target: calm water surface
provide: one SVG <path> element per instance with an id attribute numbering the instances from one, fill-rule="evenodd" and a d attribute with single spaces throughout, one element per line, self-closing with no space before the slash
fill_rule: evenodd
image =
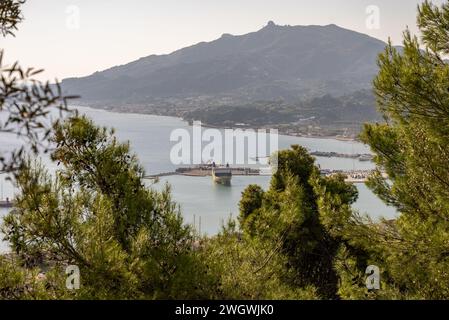
<path id="1" fill-rule="evenodd" d="M 159 183 L 153 187 L 162 188 L 165 183 L 169 183 L 172 187 L 173 198 L 181 207 L 186 223 L 192 223 L 196 220 L 197 229 L 201 218 L 201 231 L 208 234 L 214 234 L 219 230 L 223 220 L 227 220 L 230 215 L 236 216 L 238 212 L 238 203 L 242 191 L 250 184 L 258 184 L 265 188 L 269 185 L 270 176 L 245 177 L 233 176 L 231 188 L 213 184 L 211 177 L 195 177 L 171 176 L 161 179 Z M 177 167 L 170 162 L 170 151 L 174 143 L 169 140 L 172 131 L 180 128 L 191 129 L 186 122 L 178 118 L 135 114 L 125 114 L 80 107 L 80 112 L 84 113 L 94 120 L 97 124 L 116 128 L 116 134 L 121 141 L 129 141 L 133 150 L 138 156 L 147 173 L 152 174 L 163 172 L 174 171 Z M 283 136 L 279 136 L 279 148 L 284 149 L 293 144 L 299 144 L 312 151 L 332 151 L 342 153 L 369 153 L 369 148 L 360 143 L 327 139 L 306 138 Z M 395 209 L 387 207 L 362 184 L 358 184 L 359 198 L 354 208 L 369 215 L 375 219 L 382 217 L 391 218 L 396 216 Z M 358 160 L 338 158 L 317 158 L 317 163 L 324 169 L 373 169 L 373 164 L 369 162 L 359 162 Z M 15 191 L 10 182 L 4 182 L 4 175 L 0 175 L 1 197 L 13 197 Z M 0 150 L 9 150 L 16 144 L 10 136 L 0 134 Z M 0 209 L 0 217 L 7 213 L 7 209 Z M 54 169 L 54 164 L 50 164 L 47 158 L 42 160 Z M 5 244 L 0 244 L 0 250 L 6 250 Z"/>

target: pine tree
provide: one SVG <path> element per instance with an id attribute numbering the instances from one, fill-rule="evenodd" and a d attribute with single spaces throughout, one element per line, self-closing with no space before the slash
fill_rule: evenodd
<path id="1" fill-rule="evenodd" d="M 368 257 L 364 266 L 357 266 L 353 255 L 341 254 L 353 262 L 344 268 L 341 263 L 339 270 L 343 280 L 340 293 L 346 298 L 376 297 L 381 298 L 444 299 L 449 296 L 449 257 L 447 248 L 449 243 L 449 65 L 444 58 L 449 52 L 449 3 L 445 2 L 440 8 L 427 1 L 418 7 L 418 26 L 422 34 L 421 42 L 407 30 L 404 34 L 403 50 L 397 49 L 390 44 L 379 58 L 380 71 L 374 82 L 378 105 L 387 123 L 366 125 L 362 137 L 363 141 L 370 145 L 376 155 L 377 171 L 367 185 L 386 203 L 397 208 L 399 216 L 395 221 L 369 222 L 356 218 L 346 225 L 342 234 L 354 246 L 361 249 Z M 367 295 L 361 276 L 367 263 L 377 265 L 381 269 L 382 290 Z"/>
<path id="2" fill-rule="evenodd" d="M 241 203 L 240 221 L 244 234 L 250 236 L 253 240 L 263 243 L 273 252 L 281 255 L 284 266 L 280 278 L 291 287 L 304 289 L 308 287 L 315 288 L 317 296 L 328 299 L 337 298 L 338 277 L 334 269 L 334 260 L 341 243 L 339 236 L 334 236 L 332 228 L 335 217 L 344 217 L 348 219 L 351 213 L 350 206 L 357 198 L 357 192 L 354 186 L 346 184 L 342 176 L 328 178 L 320 176 L 319 170 L 305 148 L 295 145 L 291 149 L 278 152 L 277 157 L 278 169 L 272 178 L 269 190 L 264 193 L 252 185 L 244 191 Z M 332 212 L 323 209 L 324 197 L 332 198 Z M 325 213 L 333 214 L 326 218 Z M 250 207 L 253 212 L 247 212 Z"/>
<path id="3" fill-rule="evenodd" d="M 0 125 L 0 133 L 14 134 L 23 139 L 24 145 L 14 150 L 9 150 L 10 154 L 0 153 L 0 171 L 6 171 L 14 173 L 21 166 L 27 150 L 37 155 L 40 151 L 48 151 L 48 139 L 53 125 L 48 116 L 53 109 L 61 113 L 71 112 L 67 105 L 68 97 L 63 97 L 58 83 L 52 84 L 36 80 L 35 76 L 43 71 L 39 69 L 21 67 L 18 62 L 8 65 L 3 64 L 4 51 L 0 47 L 0 110 L 4 116 L 3 120 Z M 22 267 L 22 261 L 13 256 L 0 256 L 0 299 L 41 298 L 53 298 L 62 297 L 55 285 L 61 278 L 59 273 L 48 273 L 46 284 L 38 280 L 39 274 L 39 269 L 27 269 Z M 0 38 L 14 35 L 23 19 L 22 9 L 25 0 L 1 0 L 0 5 Z"/>
<path id="4" fill-rule="evenodd" d="M 144 173 L 135 156 L 130 154 L 128 144 L 118 143 L 111 131 L 96 126 L 85 117 L 73 117 L 56 126 L 53 141 L 57 146 L 51 157 L 60 164 L 54 178 L 43 167 L 34 161 L 25 162 L 17 175 L 16 186 L 19 192 L 14 210 L 6 216 L 3 231 L 13 250 L 27 269 L 60 270 L 69 265 L 79 266 L 82 282 L 81 289 L 72 293 L 67 293 L 62 282 L 58 285 L 63 294 L 75 298 L 99 299 L 104 298 L 138 299 L 207 298 L 213 296 L 214 276 L 207 274 L 206 269 L 194 247 L 194 239 L 192 229 L 183 223 L 178 206 L 171 199 L 169 187 L 159 193 L 147 187 L 142 179 Z"/>

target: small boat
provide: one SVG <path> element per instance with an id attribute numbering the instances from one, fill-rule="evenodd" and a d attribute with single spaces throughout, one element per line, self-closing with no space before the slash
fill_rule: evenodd
<path id="1" fill-rule="evenodd" d="M 212 169 L 212 177 L 214 182 L 220 184 L 225 185 L 229 185 L 231 184 L 232 174 L 232 169 L 231 169 L 228 164 L 226 167 L 216 167 L 214 163 Z"/>

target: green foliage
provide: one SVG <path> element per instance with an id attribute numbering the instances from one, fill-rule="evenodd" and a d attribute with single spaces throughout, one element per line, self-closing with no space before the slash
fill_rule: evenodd
<path id="1" fill-rule="evenodd" d="M 239 203 L 239 209 L 240 213 L 239 218 L 240 225 L 245 228 L 245 224 L 252 220 L 253 216 L 258 214 L 254 212 L 261 207 L 264 196 L 264 191 L 260 186 L 256 185 L 249 185 L 242 193 L 241 199 Z"/>
<path id="2" fill-rule="evenodd" d="M 424 4 L 418 7 L 418 13 L 419 11 L 417 22 L 419 28 L 421 32 L 423 41 L 427 47 L 437 54 L 449 54 L 449 36 L 448 32 L 449 18 L 449 6 L 446 4 L 440 7 L 432 5 L 430 1 L 426 0 Z"/>
<path id="3" fill-rule="evenodd" d="M 297 145 L 276 154 L 278 171 L 273 175 L 268 191 L 252 184 L 243 192 L 240 204 L 240 231 L 235 221 L 230 221 L 217 236 L 197 239 L 193 230 L 184 224 L 178 206 L 172 201 L 168 185 L 161 193 L 153 190 L 143 182 L 144 171 L 128 145 L 117 141 L 112 130 L 95 126 L 88 118 L 74 116 L 61 123 L 46 123 L 50 107 L 59 106 L 59 110 L 65 110 L 65 100 L 49 86 L 32 81 L 30 86 L 23 86 L 19 81 L 35 75 L 34 70 L 24 71 L 16 65 L 0 69 L 0 109 L 9 112 L 9 119 L 1 130 L 23 134 L 31 143 L 32 150 L 38 152 L 42 142 L 55 144 L 51 157 L 59 165 L 54 175 L 49 174 L 40 163 L 32 160 L 19 161 L 15 178 L 18 194 L 15 207 L 5 219 L 2 229 L 14 252 L 0 257 L 0 299 L 359 299 L 446 299 L 449 294 L 449 134 L 449 65 L 443 58 L 449 51 L 449 2 L 438 7 L 427 1 L 419 7 L 418 24 L 422 34 L 422 43 L 407 30 L 404 34 L 404 49 L 400 52 L 390 44 L 379 58 L 380 71 L 374 82 L 377 100 L 386 124 L 366 124 L 361 137 L 375 151 L 377 168 L 367 184 L 386 204 L 396 207 L 400 215 L 397 219 L 373 221 L 354 212 L 351 207 L 358 195 L 355 187 L 345 182 L 342 174 L 323 178 L 307 150 Z M 20 20 L 20 1 L 5 1 L 0 4 L 0 24 L 10 33 Z M 81 272 L 81 290 L 66 290 L 64 268 L 69 265 L 78 265 Z M 381 273 L 381 290 L 370 291 L 366 287 L 366 268 L 369 264 L 379 266 Z M 7 129 L 13 123 L 20 131 Z"/>
<path id="4" fill-rule="evenodd" d="M 96 127 L 87 119 L 74 117 L 55 127 L 54 139 L 58 147 L 52 154 L 54 161 L 60 161 L 60 167 L 56 172 L 56 181 L 41 166 L 30 161 L 24 164 L 17 176 L 16 184 L 20 194 L 16 200 L 16 207 L 5 219 L 4 232 L 14 251 L 24 262 L 27 268 L 38 267 L 50 263 L 64 266 L 72 264 L 79 266 L 81 272 L 82 288 L 72 295 L 78 298 L 98 299 L 109 298 L 131 299 L 166 298 L 208 298 L 212 277 L 204 273 L 202 265 L 194 248 L 194 241 L 191 228 L 184 226 L 177 206 L 171 199 L 168 186 L 162 193 L 147 188 L 142 181 L 143 172 L 135 157 L 130 155 L 128 145 L 119 143 L 106 129 Z"/>
<path id="5" fill-rule="evenodd" d="M 0 300 L 11 300 L 24 299 L 28 300 L 45 299 L 65 299 L 69 297 L 62 289 L 65 284 L 65 279 L 63 275 L 62 269 L 54 268 L 50 269 L 44 274 L 37 268 L 23 268 L 22 265 L 23 262 L 11 255 L 0 256 Z"/>
<path id="6" fill-rule="evenodd" d="M 259 299 L 300 299 L 305 300 L 318 299 L 318 295 L 314 286 L 308 286 L 304 288 L 298 288 L 284 281 L 288 271 L 285 267 L 286 259 L 275 247 L 254 237 L 248 237 L 238 232 L 234 223 L 230 221 L 217 236 L 207 240 L 202 244 L 201 252 L 210 272 L 220 276 L 216 284 L 217 294 L 221 299 L 244 299 L 248 300 Z"/>
<path id="7" fill-rule="evenodd" d="M 380 71 L 374 82 L 375 91 L 380 109 L 387 121 L 386 125 L 366 125 L 361 139 L 370 145 L 375 153 L 378 171 L 367 184 L 382 200 L 398 209 L 400 216 L 396 221 L 385 221 L 380 224 L 356 223 L 344 230 L 345 236 L 351 243 L 366 250 L 372 263 L 381 267 L 384 289 L 377 293 L 378 297 L 409 299 L 444 299 L 448 297 L 449 263 L 447 248 L 449 241 L 449 162 L 449 65 L 442 59 L 448 52 L 449 26 L 449 5 L 447 1 L 440 8 L 427 1 L 419 6 L 418 23 L 423 38 L 421 43 L 406 30 L 404 34 L 404 50 L 400 53 L 390 44 L 379 58 Z M 345 287 L 344 297 L 353 298 L 361 297 Z M 388 174 L 388 180 L 382 175 L 382 171 Z M 385 296 L 389 289 L 391 296 Z"/>
<path id="8" fill-rule="evenodd" d="M 17 30 L 17 26 L 23 19 L 21 12 L 21 7 L 25 2 L 25 0 L 2 0 L 0 3 L 0 35 L 4 37 L 8 35 L 14 36 L 14 31 Z"/>
<path id="9" fill-rule="evenodd" d="M 340 239 L 332 234 L 334 220 L 338 219 L 343 220 L 351 213 L 349 206 L 355 201 L 357 194 L 354 186 L 347 185 L 341 177 L 329 178 L 321 177 L 312 157 L 301 146 L 293 146 L 290 150 L 280 151 L 277 155 L 277 172 L 273 175 L 269 190 L 264 193 L 252 186 L 245 190 L 240 206 L 241 210 L 240 217 L 244 234 L 256 242 L 260 242 L 281 257 L 280 262 L 284 265 L 278 272 L 279 278 L 286 284 L 295 288 L 303 289 L 311 286 L 316 288 L 316 294 L 323 298 L 336 298 L 338 279 L 333 267 L 336 254 L 340 244 Z M 253 208 L 252 212 L 248 214 L 247 208 Z"/>
<path id="10" fill-rule="evenodd" d="M 210 101 L 198 101 L 194 108 L 184 105 L 175 110 L 171 108 L 162 109 L 154 106 L 151 112 L 180 116 L 189 121 L 199 120 L 204 124 L 220 127 L 238 127 L 243 123 L 253 128 L 270 126 L 272 128 L 277 128 L 282 132 L 289 132 L 307 136 L 308 134 L 324 136 L 350 135 L 354 137 L 359 134 L 364 123 L 383 120 L 376 108 L 376 102 L 372 90 L 368 89 L 369 81 L 367 81 L 367 89 L 358 90 L 341 96 L 336 96 L 328 94 L 323 95 L 323 92 L 317 92 L 308 97 L 302 92 L 300 102 L 295 99 L 254 101 L 244 104 L 239 101 L 224 105 L 212 97 Z M 366 61 L 372 64 L 375 68 L 375 61 Z"/>

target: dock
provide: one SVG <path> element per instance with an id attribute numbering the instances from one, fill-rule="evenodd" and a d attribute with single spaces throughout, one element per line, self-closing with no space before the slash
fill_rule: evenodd
<path id="1" fill-rule="evenodd" d="M 356 159 L 362 162 L 364 162 L 373 161 L 374 157 L 372 154 L 357 154 L 359 153 L 352 154 L 348 154 L 333 152 L 314 151 L 309 153 L 313 156 L 319 157 L 336 158 Z"/>
<path id="2" fill-rule="evenodd" d="M 212 167 L 206 166 L 198 166 L 200 167 L 180 168 L 176 170 L 177 174 L 187 176 L 196 176 L 200 177 L 211 176 L 212 174 Z M 231 168 L 232 175 L 235 176 L 257 176 L 261 174 L 260 170 L 258 169 L 249 168 L 241 167 L 234 167 L 236 168 Z"/>
<path id="3" fill-rule="evenodd" d="M 212 171 L 210 166 L 205 165 L 203 166 L 185 167 L 176 169 L 176 171 L 157 174 L 145 176 L 144 179 L 148 179 L 153 180 L 158 178 L 163 177 L 178 175 L 192 177 L 203 177 L 212 176 Z M 365 183 L 373 172 L 373 170 L 330 170 L 326 169 L 321 171 L 321 176 L 330 176 L 338 174 L 341 174 L 347 177 L 345 180 L 346 182 L 356 184 L 360 184 Z M 264 175 L 260 169 L 249 168 L 245 167 L 234 167 L 236 168 L 231 168 L 233 176 L 257 176 Z"/>
<path id="4" fill-rule="evenodd" d="M 144 179 L 158 179 L 156 178 L 178 175 L 193 177 L 203 177 L 212 176 L 212 166 L 196 166 L 194 167 L 185 167 L 176 169 L 176 171 L 172 172 L 168 172 L 156 174 L 152 175 L 144 176 Z M 262 174 L 259 169 L 248 168 L 242 167 L 237 167 L 235 168 L 231 168 L 233 176 L 258 176 Z"/>

